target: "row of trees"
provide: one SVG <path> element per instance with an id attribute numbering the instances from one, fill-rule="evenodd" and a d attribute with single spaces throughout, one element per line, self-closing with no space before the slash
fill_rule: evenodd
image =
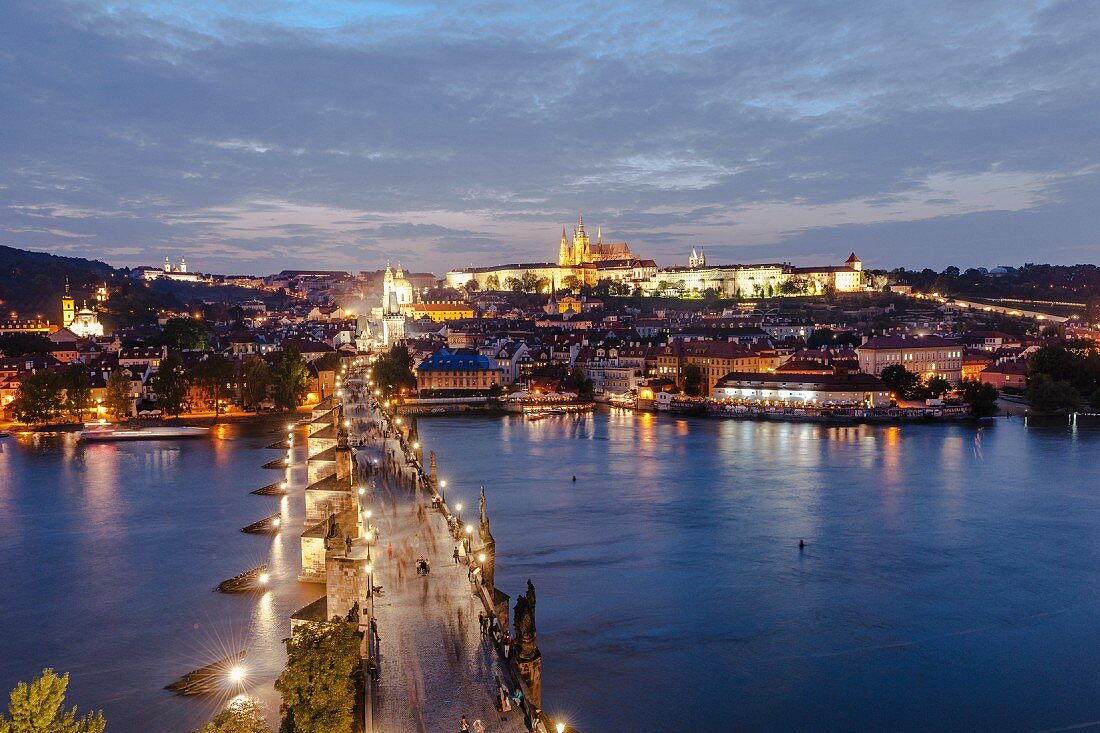
<path id="1" fill-rule="evenodd" d="M 400 392 L 402 388 L 415 389 L 416 383 L 412 357 L 406 345 L 402 344 L 397 344 L 387 353 L 379 357 L 373 364 L 371 368 L 372 378 L 375 384 L 379 388 L 388 396 Z"/>
<path id="2" fill-rule="evenodd" d="M 150 380 L 149 387 L 156 398 L 158 407 L 164 414 L 178 416 L 193 409 L 192 398 L 194 387 L 201 395 L 201 405 L 212 409 L 218 417 L 229 400 L 237 401 L 243 409 L 253 410 L 270 397 L 277 409 L 292 411 L 304 402 L 311 379 L 309 371 L 299 352 L 292 346 L 277 353 L 271 366 L 261 357 L 249 356 L 240 363 L 239 370 L 233 361 L 220 354 L 212 354 L 187 369 L 178 351 L 170 351 Z M 78 422 L 97 405 L 92 404 L 92 388 L 87 368 L 80 364 L 71 364 L 62 370 L 46 369 L 22 376 L 14 412 L 16 419 L 27 424 L 43 424 L 65 417 Z M 131 379 L 124 368 L 112 370 L 107 380 L 101 402 L 107 413 L 114 417 L 129 416 L 132 404 Z"/>
<path id="3" fill-rule="evenodd" d="M 1031 408 L 1038 412 L 1070 412 L 1082 409 L 1087 403 L 1093 410 L 1100 410 L 1100 347 L 1090 341 L 1066 341 L 1041 347 L 1028 361 L 1028 397 Z"/>
<path id="4" fill-rule="evenodd" d="M 21 378 L 14 415 L 20 422 L 31 424 L 48 423 L 64 416 L 79 423 L 93 407 L 91 383 L 87 369 L 83 365 L 73 364 L 63 370 L 45 369 L 25 375 Z M 131 382 L 123 369 L 112 371 L 106 382 L 102 405 L 111 415 L 124 415 L 129 414 Z"/>

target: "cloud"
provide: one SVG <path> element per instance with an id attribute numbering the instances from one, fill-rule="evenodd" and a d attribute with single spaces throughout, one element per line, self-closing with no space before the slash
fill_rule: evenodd
<path id="1" fill-rule="evenodd" d="M 971 264 L 1079 257 L 1097 244 L 1095 176 L 1100 150 L 1094 122 L 1100 114 L 1100 17 L 1088 2 L 883 2 L 874 0 L 752 1 L 736 3 L 574 2 L 516 5 L 487 0 L 461 4 L 407 0 L 191 3 L 11 0 L 0 19 L 0 106 L 19 113 L 0 116 L 0 230 L 5 244 L 115 257 L 118 265 L 156 264 L 166 252 L 184 252 L 200 269 L 274 271 L 313 264 L 354 269 L 376 268 L 391 250 L 419 269 L 555 257 L 560 228 L 582 211 L 612 239 L 630 241 L 636 251 L 669 263 L 696 245 L 741 259 L 847 255 L 846 237 L 859 237 L 871 266 Z"/>

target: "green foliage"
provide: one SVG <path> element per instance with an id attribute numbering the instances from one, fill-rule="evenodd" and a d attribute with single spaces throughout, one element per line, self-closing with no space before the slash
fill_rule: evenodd
<path id="1" fill-rule="evenodd" d="M 59 416 L 63 406 L 62 392 L 63 386 L 61 375 L 52 369 L 44 369 L 32 374 L 26 374 L 21 377 L 14 414 L 17 420 L 29 424 L 40 424 L 48 422 Z"/>
<path id="2" fill-rule="evenodd" d="M 203 322 L 193 318 L 172 318 L 166 322 L 161 332 L 154 341 L 157 345 L 167 345 L 170 349 L 183 350 L 200 350 L 206 348 L 209 342 L 210 334 Z"/>
<path id="3" fill-rule="evenodd" d="M 491 274 L 486 277 L 485 286 L 485 290 L 490 291 L 497 291 L 501 289 L 501 286 L 499 278 L 496 274 Z"/>
<path id="4" fill-rule="evenodd" d="M 304 402 L 310 382 L 310 374 L 298 350 L 292 346 L 286 346 L 276 355 L 271 372 L 272 394 L 277 408 L 286 411 L 293 411 Z"/>
<path id="5" fill-rule="evenodd" d="M 1082 401 L 1080 394 L 1068 381 L 1057 381 L 1043 374 L 1038 374 L 1029 378 L 1028 383 L 1027 395 L 1032 411 L 1050 414 L 1072 412 L 1080 409 Z"/>
<path id="6" fill-rule="evenodd" d="M 523 292 L 531 293 L 537 291 L 539 283 L 539 277 L 534 273 L 526 270 L 521 277 L 521 288 Z"/>
<path id="7" fill-rule="evenodd" d="M 684 391 L 687 396 L 698 397 L 703 396 L 704 382 L 702 370 L 697 364 L 687 364 L 684 369 Z"/>
<path id="8" fill-rule="evenodd" d="M 187 389 L 185 368 L 179 355 L 176 351 L 169 351 L 167 357 L 161 361 L 160 369 L 150 377 L 150 386 L 157 399 L 157 406 L 163 413 L 177 416 L 184 411 L 186 405 Z"/>
<path id="9" fill-rule="evenodd" d="M 576 390 L 579 397 L 590 399 L 594 393 L 594 386 L 592 380 L 586 377 L 582 368 L 578 365 L 574 365 L 569 374 L 568 381 Z"/>
<path id="10" fill-rule="evenodd" d="M 976 379 L 965 379 L 960 384 L 964 401 L 970 405 L 972 415 L 976 417 L 985 417 L 995 414 L 998 395 L 997 389 L 990 384 Z"/>
<path id="11" fill-rule="evenodd" d="M 476 279 L 470 279 L 465 285 L 465 289 L 470 292 L 474 292 L 478 291 L 479 287 Z"/>
<path id="12" fill-rule="evenodd" d="M 8 334 L 0 334 L 0 353 L 8 356 L 47 355 L 51 353 L 53 343 L 47 338 L 38 334 L 10 333 Z"/>
<path id="13" fill-rule="evenodd" d="M 110 413 L 116 417 L 130 415 L 132 405 L 130 376 L 125 369 L 120 367 L 111 371 L 106 382 L 105 389 L 104 405 Z"/>
<path id="14" fill-rule="evenodd" d="M 1042 347 L 1031 356 L 1028 362 L 1028 372 L 1029 382 L 1035 377 L 1041 375 L 1053 381 L 1066 381 L 1080 394 L 1091 394 L 1100 387 L 1100 348 L 1092 342 L 1084 341 L 1067 341 Z"/>
<path id="15" fill-rule="evenodd" d="M 287 652 L 287 665 L 275 683 L 275 688 L 281 694 L 282 732 L 287 733 L 350 733 L 353 729 L 353 713 L 355 701 L 355 688 L 352 675 L 359 669 L 359 640 L 355 625 L 335 618 L 331 622 L 306 624 L 295 629 L 293 636 L 285 641 Z"/>
<path id="16" fill-rule="evenodd" d="M 81 421 L 85 412 L 89 409 L 91 398 L 91 388 L 90 379 L 86 368 L 79 364 L 70 364 L 65 370 L 62 376 L 62 384 L 65 393 L 64 404 L 65 411 L 75 420 Z"/>
<path id="17" fill-rule="evenodd" d="M 215 353 L 208 356 L 196 364 L 191 371 L 191 378 L 194 384 L 202 390 L 209 405 L 213 406 L 216 418 L 221 414 L 221 403 L 228 391 L 235 376 L 235 370 L 231 361 L 222 354 Z"/>
<path id="18" fill-rule="evenodd" d="M 101 712 L 90 713 L 78 719 L 76 706 L 66 711 L 63 706 L 69 675 L 57 676 L 52 669 L 46 668 L 39 677 L 32 680 L 30 684 L 21 681 L 11 693 L 7 716 L 0 715 L 0 733 L 104 733 L 106 725 Z"/>
<path id="19" fill-rule="evenodd" d="M 938 376 L 933 376 L 927 380 L 923 387 L 926 396 L 938 398 L 951 389 L 951 385 L 949 381 L 942 377 Z"/>
<path id="20" fill-rule="evenodd" d="M 380 388 L 387 396 L 397 393 L 402 388 L 414 389 L 416 385 L 416 379 L 413 370 L 413 361 L 406 344 L 397 344 L 388 353 L 381 356 L 375 361 L 371 368 L 372 377 L 376 387 Z"/>
<path id="21" fill-rule="evenodd" d="M 913 399 L 919 396 L 922 385 L 919 375 L 909 371 L 902 364 L 895 364 L 885 367 L 879 375 L 882 380 L 899 399 Z"/>
<path id="22" fill-rule="evenodd" d="M 271 733 L 259 702 L 249 697 L 236 698 L 223 710 L 201 728 L 193 733 Z"/>
<path id="23" fill-rule="evenodd" d="M 568 275 L 563 278 L 562 277 L 561 286 L 567 289 L 574 293 L 579 291 L 581 284 L 579 279 L 574 275 Z"/>
<path id="24" fill-rule="evenodd" d="M 244 358 L 240 371 L 241 397 L 242 406 L 246 409 L 255 409 L 267 396 L 271 383 L 271 373 L 265 360 L 255 355 Z"/>

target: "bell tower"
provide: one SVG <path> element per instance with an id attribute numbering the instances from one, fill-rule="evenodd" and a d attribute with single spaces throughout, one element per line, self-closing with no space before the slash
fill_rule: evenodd
<path id="1" fill-rule="evenodd" d="M 73 323 L 75 319 L 75 301 L 70 292 L 70 288 L 68 278 L 66 277 L 64 289 L 64 294 L 61 300 L 62 310 L 62 327 L 69 328 Z"/>

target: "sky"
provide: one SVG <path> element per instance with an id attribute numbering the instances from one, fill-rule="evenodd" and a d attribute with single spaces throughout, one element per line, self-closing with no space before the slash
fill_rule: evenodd
<path id="1" fill-rule="evenodd" d="M 709 264 L 767 261 L 838 265 L 854 250 L 872 268 L 1100 262 L 1100 15 L 1094 0 L 908 0 L 758 0 L 703 2 L 474 2 L 228 0 L 76 2 L 5 0 L 0 5 L 0 244 L 136 267 L 186 255 L 191 270 L 263 274 L 287 268 L 373 270 L 391 259 L 417 271 L 556 259 L 561 230 L 584 212 L 586 226 L 662 265 L 685 264 L 692 247 L 705 247 Z"/>

